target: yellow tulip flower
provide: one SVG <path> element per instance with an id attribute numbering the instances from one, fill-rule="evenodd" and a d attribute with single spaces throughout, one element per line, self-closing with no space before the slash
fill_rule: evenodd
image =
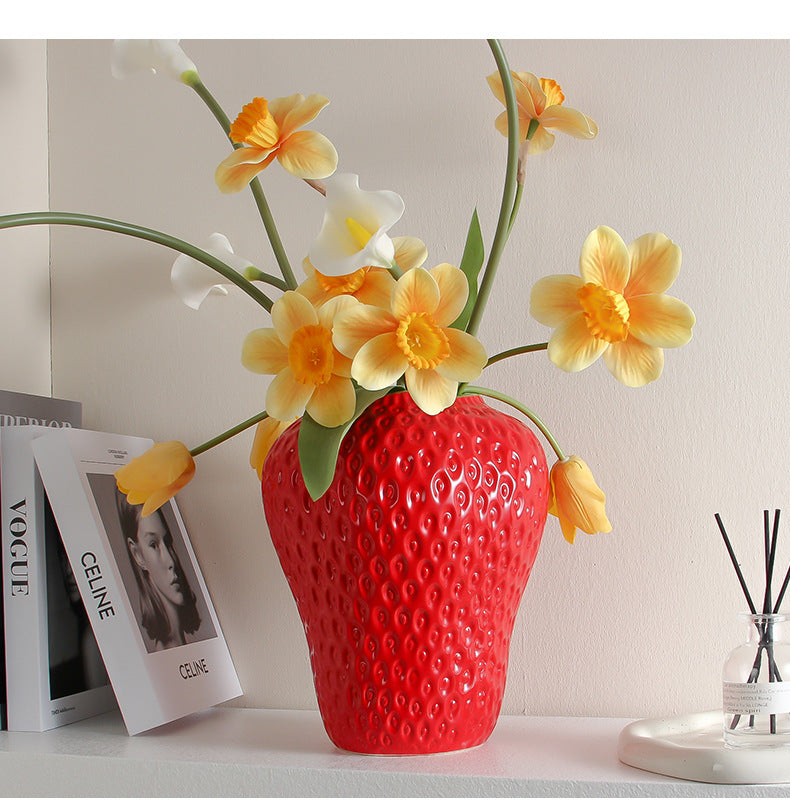
<path id="1" fill-rule="evenodd" d="M 334 341 L 341 353 L 353 358 L 350 375 L 365 389 L 378 390 L 395 384 L 404 373 L 407 388 L 415 403 L 427 414 L 434 415 L 451 405 L 456 399 L 458 383 L 472 381 L 480 375 L 487 359 L 484 348 L 474 336 L 450 326 L 463 310 L 468 294 L 468 281 L 461 270 L 449 264 L 442 264 L 429 271 L 419 267 L 408 271 L 396 282 L 389 310 L 361 304 L 349 307 L 338 315 L 334 328 Z"/>
<path id="2" fill-rule="evenodd" d="M 301 416 L 306 411 L 317 423 L 330 428 L 341 425 L 351 418 L 355 410 L 356 396 L 350 377 L 351 361 L 334 347 L 332 340 L 333 322 L 336 315 L 347 307 L 360 305 L 354 298 L 346 295 L 334 298 L 316 309 L 307 298 L 295 291 L 287 291 L 273 305 L 271 314 L 274 327 L 255 330 L 246 336 L 242 351 L 242 364 L 252 372 L 275 375 L 267 390 L 266 409 L 270 416 L 282 422 L 289 422 Z"/>
<path id="3" fill-rule="evenodd" d="M 559 519 L 563 537 L 573 545 L 577 528 L 588 534 L 611 532 L 612 527 L 605 513 L 605 495 L 597 485 L 587 464 L 577 456 L 573 455 L 564 460 L 556 462 L 550 471 L 549 513 Z"/>
<path id="4" fill-rule="evenodd" d="M 264 462 L 269 452 L 276 441 L 294 421 L 283 422 L 267 416 L 257 424 L 250 456 L 250 466 L 256 470 L 259 479 L 261 479 Z"/>
<path id="5" fill-rule="evenodd" d="M 135 458 L 114 473 L 119 491 L 126 495 L 129 504 L 143 504 L 141 517 L 145 518 L 160 507 L 189 483 L 195 475 L 195 462 L 189 451 L 183 443 L 176 441 L 162 443 L 157 443 L 141 455 Z"/>
<path id="6" fill-rule="evenodd" d="M 695 318 L 690 306 L 664 293 L 678 276 L 682 251 L 669 239 L 659 232 L 643 235 L 627 247 L 621 237 L 611 228 L 602 226 L 590 233 L 583 246 L 580 261 L 580 275 L 552 275 L 539 280 L 532 289 L 530 307 L 531 315 L 542 324 L 556 328 L 548 343 L 548 358 L 564 371 L 573 372 L 586 368 L 602 355 L 610 372 L 626 386 L 637 387 L 657 379 L 662 373 L 664 361 L 663 348 L 681 347 L 691 339 Z"/>
<path id="7" fill-rule="evenodd" d="M 243 145 L 224 160 L 216 170 L 215 180 L 222 193 L 233 193 L 241 190 L 276 158 L 287 171 L 302 179 L 318 179 L 330 176 L 337 168 L 338 156 L 333 144 L 324 136 L 314 131 L 295 131 L 314 119 L 329 102 L 324 96 L 313 94 L 306 98 L 299 93 L 285 98 L 277 98 L 271 101 L 258 97 L 244 107 L 229 131 L 232 142 Z"/>
<path id="8" fill-rule="evenodd" d="M 532 120 L 538 120 L 538 125 L 531 140 L 530 154 L 545 152 L 553 146 L 555 137 L 548 129 L 555 129 L 580 139 L 594 139 L 598 133 L 598 128 L 594 121 L 577 110 L 563 105 L 565 97 L 559 84 L 554 80 L 542 78 L 538 79 L 533 73 L 511 71 L 514 87 L 518 112 L 520 141 L 525 141 Z M 487 80 L 494 95 L 501 103 L 506 104 L 501 75 L 497 72 L 488 76 Z M 508 132 L 507 112 L 505 111 L 496 120 L 495 125 L 498 131 L 507 136 Z"/>

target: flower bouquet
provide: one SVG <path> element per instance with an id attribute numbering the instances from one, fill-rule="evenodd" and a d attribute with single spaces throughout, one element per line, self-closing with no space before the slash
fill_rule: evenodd
<path id="1" fill-rule="evenodd" d="M 424 753 L 468 747 L 482 743 L 492 731 L 501 706 L 513 620 L 540 543 L 547 514 L 557 517 L 564 538 L 572 544 L 577 533 L 610 532 L 603 494 L 584 460 L 565 453 L 543 420 L 521 401 L 476 383 L 487 366 L 544 351 L 555 365 L 568 373 L 585 369 L 601 356 L 616 380 L 635 388 L 661 376 L 664 350 L 689 341 L 695 316 L 686 304 L 666 294 L 680 268 L 681 250 L 660 232 L 643 235 L 628 245 L 608 226 L 594 228 L 582 245 L 579 272 L 539 278 L 531 290 L 530 314 L 553 331 L 546 343 L 518 345 L 490 357 L 477 335 L 509 236 L 519 214 L 527 161 L 554 146 L 555 131 L 590 141 L 599 131 L 592 119 L 567 105 L 559 83 L 510 69 L 498 40 L 488 42 L 497 68 L 486 81 L 504 108 L 493 124 L 507 139 L 504 188 L 495 231 L 487 246 L 474 210 L 458 267 L 445 261 L 426 269 L 427 249 L 421 238 L 389 235 L 405 211 L 403 199 L 395 192 L 362 190 L 357 175 L 336 173 L 338 154 L 330 140 L 307 127 L 329 102 L 322 94 L 252 99 L 231 123 L 176 40 L 117 40 L 112 71 L 119 79 L 140 68 L 170 75 L 198 93 L 233 145 L 216 167 L 216 185 L 225 194 L 249 188 L 269 239 L 276 270 L 264 271 L 234 253 L 226 238 L 217 232 L 202 247 L 158 231 L 120 221 L 74 213 L 31 213 L 0 216 L 0 229 L 30 224 L 66 224 L 109 230 L 158 243 L 180 253 L 171 270 L 172 285 L 192 309 L 233 283 L 261 306 L 268 321 L 245 337 L 240 360 L 252 372 L 270 376 L 264 410 L 193 449 L 178 441 L 159 443 L 116 473 L 118 487 L 147 517 L 194 478 L 196 456 L 254 426 L 250 463 L 261 479 L 264 508 L 273 543 L 303 619 L 322 718 L 332 740 L 342 748 L 371 753 Z M 283 246 L 259 176 L 276 160 L 310 192 L 325 196 L 324 222 L 316 222 L 298 281 Z M 509 406 L 533 426 L 483 403 L 485 397 Z M 557 456 L 549 470 L 538 434 Z"/>

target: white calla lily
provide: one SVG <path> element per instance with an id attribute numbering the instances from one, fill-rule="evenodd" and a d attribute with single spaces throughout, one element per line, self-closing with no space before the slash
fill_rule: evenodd
<path id="1" fill-rule="evenodd" d="M 364 191 L 359 188 L 357 174 L 340 174 L 326 180 L 326 210 L 321 230 L 311 246 L 309 256 L 311 263 L 323 275 L 334 277 L 351 274 L 361 268 L 370 266 L 390 268 L 393 263 L 395 248 L 387 232 L 402 216 L 405 206 L 402 198 L 392 191 Z"/>
<path id="2" fill-rule="evenodd" d="M 182 253 L 175 261 L 171 270 L 171 281 L 174 288 L 187 306 L 197 310 L 210 292 L 228 295 L 227 285 L 217 282 L 218 274 L 208 266 Z M 235 254 L 227 237 L 220 233 L 213 233 L 201 247 L 206 251 L 240 273 L 252 266 L 251 262 Z"/>
<path id="3" fill-rule="evenodd" d="M 154 74 L 160 72 L 169 76 L 178 81 L 184 81 L 185 74 L 191 73 L 197 76 L 197 69 L 194 63 L 188 58 L 179 44 L 180 40 L 146 39 L 119 39 L 114 41 L 111 68 L 113 77 L 120 79 L 126 78 L 134 72 L 148 71 Z"/>

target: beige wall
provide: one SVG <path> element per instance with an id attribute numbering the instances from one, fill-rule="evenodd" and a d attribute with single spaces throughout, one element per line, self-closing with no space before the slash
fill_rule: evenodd
<path id="1" fill-rule="evenodd" d="M 50 394 L 49 238 L 46 227 L 2 230 L 0 237 L 0 388 L 45 395 Z M 47 210 L 48 199 L 46 42 L 41 40 L 0 40 L 0 152 L 3 156 L 2 180 L 0 184 L 0 215 L 24 211 Z"/>
<path id="2" fill-rule="evenodd" d="M 739 637 L 734 614 L 744 606 L 712 515 L 720 510 L 754 589 L 759 589 L 763 509 L 790 505 L 790 479 L 785 471 L 789 274 L 786 156 L 790 151 L 790 51 L 783 41 L 549 41 L 504 41 L 511 66 L 560 80 L 569 103 L 598 121 L 601 136 L 590 144 L 560 136 L 554 149 L 531 162 L 525 197 L 481 334 L 490 353 L 549 336 L 527 313 L 529 288 L 542 274 L 576 272 L 582 240 L 598 224 L 612 225 L 628 241 L 648 231 L 663 231 L 682 247 L 685 260 L 673 292 L 694 307 L 699 321 L 689 346 L 667 353 L 664 377 L 640 391 L 620 387 L 600 362 L 580 375 L 564 375 L 539 354 L 500 364 L 485 374 L 486 383 L 515 395 L 541 413 L 567 451 L 586 457 L 608 497 L 613 533 L 566 544 L 552 518 L 517 619 L 504 712 L 644 716 L 717 707 L 721 661 Z M 395 233 L 423 237 L 431 264 L 459 260 L 467 223 L 475 205 L 489 244 L 500 197 L 506 141 L 492 127 L 500 108 L 483 79 L 496 68 L 486 44 L 478 41 L 184 41 L 183 46 L 231 117 L 255 95 L 324 92 L 332 102 L 315 124 L 339 149 L 341 171 L 358 173 L 364 189 L 392 188 L 403 196 L 407 210 Z M 212 299 L 197 313 L 182 306 L 169 290 L 171 252 L 110 234 L 55 227 L 52 234 L 53 375 L 55 395 L 83 400 L 88 427 L 197 443 L 262 408 L 267 380 L 247 373 L 238 363 L 242 338 L 268 319 L 242 295 Z M 163 77 L 113 81 L 108 41 L 49 42 L 51 207 L 132 220 L 198 242 L 216 229 L 227 234 L 237 251 L 273 272 L 274 264 L 248 193 L 224 197 L 214 187 L 213 170 L 228 150 L 217 125 L 192 91 Z M 248 434 L 201 458 L 197 480 L 179 499 L 246 692 L 241 705 L 302 708 L 314 706 L 307 652 L 295 609 L 264 526 L 256 478 L 247 466 Z M 262 178 L 293 265 L 298 267 L 321 220 L 321 198 L 273 164 Z M 777 567 L 788 568 L 790 536 L 784 528 Z"/>

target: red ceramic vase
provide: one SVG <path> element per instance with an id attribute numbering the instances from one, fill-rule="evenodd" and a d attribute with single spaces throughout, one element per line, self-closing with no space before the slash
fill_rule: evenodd
<path id="1" fill-rule="evenodd" d="M 338 748 L 359 753 L 412 755 L 451 751 L 480 745 L 490 736 L 499 715 L 506 679 L 510 639 L 516 613 L 539 547 L 547 513 L 548 477 L 545 455 L 535 435 L 523 423 L 486 405 L 480 397 L 462 397 L 436 417 L 424 414 L 405 392 L 382 397 L 354 424 L 341 445 L 336 474 L 327 494 L 314 503 L 306 491 L 298 463 L 298 423 L 290 427 L 273 446 L 264 466 L 262 485 L 264 507 L 274 546 L 298 608 L 308 642 L 318 704 L 328 736 Z"/>

